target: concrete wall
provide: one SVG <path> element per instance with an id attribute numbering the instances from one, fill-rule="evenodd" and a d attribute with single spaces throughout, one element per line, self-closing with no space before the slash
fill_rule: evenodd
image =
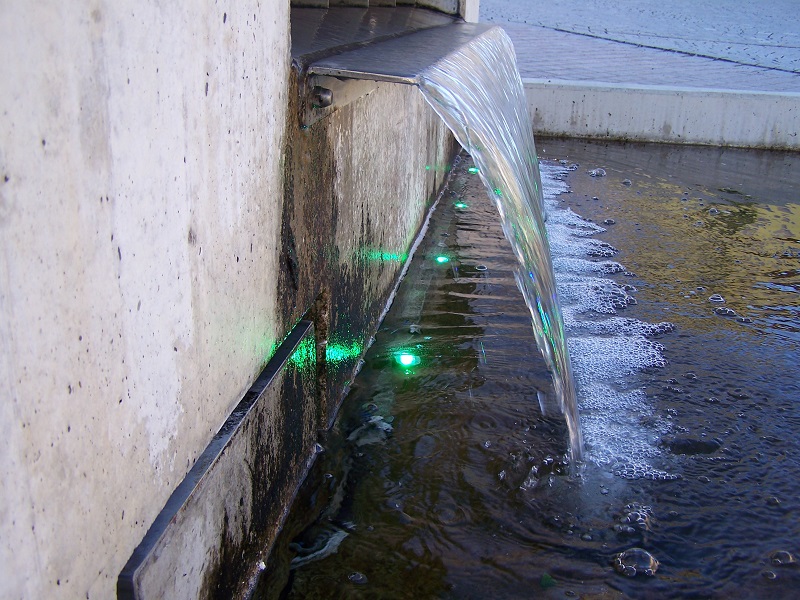
<path id="1" fill-rule="evenodd" d="M 547 135 L 645 141 L 795 150 L 800 148 L 800 94 L 608 84 L 599 83 L 526 79 L 524 83 L 535 132 Z"/>
<path id="2" fill-rule="evenodd" d="M 260 371 L 276 344 L 315 302 L 332 339 L 358 349 L 373 327 L 428 203 L 442 181 L 453 141 L 414 88 L 393 87 L 368 96 L 306 132 L 299 131 L 292 102 L 297 89 L 289 70 L 289 1 L 206 2 L 179 5 L 125 0 L 70 3 L 15 0 L 0 7 L 0 232 L 0 335 L 2 339 L 0 429 L 4 442 L 0 451 L 0 596 L 7 598 L 112 598 L 119 572 L 170 495 Z M 329 366 L 319 412 L 328 419 L 358 357 L 355 353 Z"/>
<path id="3" fill-rule="evenodd" d="M 183 4 L 124 1 L 67 3 L 4 2 L 0 30 L 3 60 L 0 66 L 0 245 L 0 334 L 3 338 L 0 472 L 1 596 L 9 598 L 110 598 L 120 569 L 163 504 L 259 370 L 282 326 L 276 317 L 276 285 L 268 274 L 277 272 L 280 237 L 281 159 L 286 117 L 289 62 L 288 2 L 240 2 L 227 8 L 214 2 Z"/>

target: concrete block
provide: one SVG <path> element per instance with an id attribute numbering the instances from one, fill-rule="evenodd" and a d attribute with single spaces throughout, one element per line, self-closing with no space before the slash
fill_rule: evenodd
<path id="1" fill-rule="evenodd" d="M 524 83 L 535 132 L 546 135 L 744 147 L 791 150 L 800 149 L 800 94 L 650 86 L 639 86 L 582 82 L 525 79 Z"/>

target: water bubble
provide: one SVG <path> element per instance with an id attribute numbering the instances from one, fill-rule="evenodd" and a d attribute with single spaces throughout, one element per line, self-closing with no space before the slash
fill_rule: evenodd
<path id="1" fill-rule="evenodd" d="M 641 530 L 646 531 L 651 530 L 652 514 L 652 508 L 638 503 L 632 503 L 625 506 L 621 515 L 618 521 L 624 526 L 634 526 Z"/>
<path id="2" fill-rule="evenodd" d="M 774 580 L 777 578 L 777 574 L 775 572 L 767 570 L 765 570 L 761 572 L 761 574 L 764 578 L 770 580 Z"/>
<path id="3" fill-rule="evenodd" d="M 632 181 L 629 179 L 624 179 L 622 182 L 622 184 L 626 186 L 630 186 L 632 185 Z"/>
<path id="4" fill-rule="evenodd" d="M 482 272 L 487 270 L 488 268 L 487 266 L 483 265 L 477 265 L 475 268 L 476 271 L 478 271 Z"/>
<path id="5" fill-rule="evenodd" d="M 708 210 L 708 214 L 712 215 L 716 215 L 720 212 L 717 208 L 713 207 Z"/>
<path id="6" fill-rule="evenodd" d="M 595 196 L 593 196 L 592 199 L 594 201 L 599 201 L 599 197 Z"/>
<path id="7" fill-rule="evenodd" d="M 778 506 L 781 504 L 781 500 L 776 497 L 772 496 L 774 497 L 769 497 L 767 500 L 767 504 L 771 506 Z"/>
<path id="8" fill-rule="evenodd" d="M 714 310 L 715 314 L 728 317 L 733 317 L 737 316 L 736 312 L 732 309 L 725 307 L 719 307 Z"/>
<path id="9" fill-rule="evenodd" d="M 790 552 L 783 550 L 773 552 L 770 556 L 770 559 L 773 565 L 779 566 L 783 565 L 787 565 L 795 562 L 795 558 Z"/>
<path id="10" fill-rule="evenodd" d="M 640 573 L 653 577 L 658 568 L 660 562 L 651 554 L 645 550 L 640 548 L 631 548 L 621 553 L 615 557 L 613 565 L 616 571 L 630 577 L 634 577 Z"/>
<path id="11" fill-rule="evenodd" d="M 593 177 L 604 177 L 606 176 L 606 172 L 604 169 L 600 168 L 596 168 L 588 172 L 589 175 Z"/>
<path id="12" fill-rule="evenodd" d="M 417 334 L 421 333 L 422 330 L 420 326 L 416 324 L 412 324 L 409 328 L 409 333 L 412 334 Z"/>
<path id="13" fill-rule="evenodd" d="M 368 582 L 367 577 L 362 573 L 358 572 L 354 572 L 348 575 L 348 580 L 353 583 L 359 585 L 363 585 Z"/>
<path id="14" fill-rule="evenodd" d="M 719 294 L 713 294 L 707 299 L 711 302 L 718 303 L 724 303 L 725 299 Z"/>
<path id="15" fill-rule="evenodd" d="M 737 318 L 738 323 L 749 324 L 753 323 L 753 319 L 752 319 L 748 317 L 743 317 L 741 316 Z"/>
<path id="16" fill-rule="evenodd" d="M 579 166 L 577 163 L 573 163 L 568 166 L 567 165 L 567 170 L 570 171 L 574 171 L 578 170 Z"/>
<path id="17" fill-rule="evenodd" d="M 615 531 L 621 533 L 632 534 L 636 533 L 636 529 L 632 526 L 623 524 L 616 524 L 614 527 Z"/>
<path id="18" fill-rule="evenodd" d="M 616 223 L 617 222 L 613 219 L 609 219 L 611 218 L 605 220 L 602 222 L 606 225 L 612 225 Z"/>

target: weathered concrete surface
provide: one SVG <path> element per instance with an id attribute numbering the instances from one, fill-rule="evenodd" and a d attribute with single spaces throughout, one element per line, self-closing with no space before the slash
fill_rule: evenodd
<path id="1" fill-rule="evenodd" d="M 795 150 L 800 148 L 800 93 L 776 93 L 628 85 L 582 82 L 524 79 L 524 85 L 536 133 L 546 135 L 697 144 Z"/>
<path id="2" fill-rule="evenodd" d="M 286 507 L 294 497 L 298 479 L 306 470 L 317 428 L 315 340 L 311 323 L 303 320 L 292 332 L 251 389 L 174 494 L 119 578 L 118 598 L 225 598 L 246 596 L 248 582 L 281 525 Z"/>
<path id="3" fill-rule="evenodd" d="M 290 120 L 287 142 L 286 200 L 282 222 L 283 263 L 280 274 L 279 303 L 282 321 L 293 322 L 315 303 L 321 303 L 316 324 L 326 341 L 322 405 L 323 423 L 332 417 L 335 406 L 364 348 L 365 332 L 373 332 L 426 210 L 446 177 L 455 147 L 450 133 L 415 87 L 386 84 L 300 132 L 297 123 Z"/>
<path id="4" fill-rule="evenodd" d="M 312 305 L 321 331 L 328 330 L 327 357 L 318 370 L 317 421 L 324 425 L 383 306 L 428 203 L 442 180 L 453 142 L 416 90 L 397 86 L 365 97 L 302 133 L 288 104 L 296 89 L 289 79 L 289 2 L 247 2 L 224 8 L 210 2 L 182 7 L 133 2 L 29 3 L 15 0 L 0 8 L 0 46 L 3 50 L 0 95 L 0 333 L 2 337 L 0 429 L 4 442 L 0 455 L 0 530 L 0 596 L 11 598 L 112 598 L 120 571 L 162 507 L 261 370 L 276 345 Z M 209 533 L 223 531 L 218 505 L 208 505 Z M 301 448 L 308 448 L 309 433 L 297 439 Z"/>
<path id="5" fill-rule="evenodd" d="M 0 364 L 1 405 L 0 504 L 0 595 L 6 598 L 111 598 L 120 569 L 170 494 L 260 370 L 271 347 L 284 328 L 275 311 L 280 232 L 281 164 L 289 71 L 288 2 L 264 3 L 251 0 L 226 8 L 211 2 L 180 5 L 133 2 L 5 2 L 1 10 L 0 120 L 0 312 L 3 355 Z"/>

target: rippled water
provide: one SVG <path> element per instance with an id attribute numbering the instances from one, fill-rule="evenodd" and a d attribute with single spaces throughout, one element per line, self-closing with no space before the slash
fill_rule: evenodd
<path id="1" fill-rule="evenodd" d="M 588 236 L 617 250 L 613 257 L 587 256 L 597 264 L 614 260 L 624 268 L 601 274 L 637 301 L 618 303 L 614 313 L 583 314 L 575 320 L 604 326 L 567 324 L 573 339 L 618 341 L 618 328 L 661 345 L 662 364 L 624 370 L 627 347 L 572 348 L 574 354 L 599 348 L 600 356 L 588 363 L 612 375 L 604 384 L 623 399 L 614 415 L 612 435 L 587 427 L 587 461 L 579 478 L 568 475 L 566 431 L 562 419 L 542 416 L 536 395 L 554 391 L 529 326 L 530 317 L 514 281 L 515 260 L 478 179 L 463 167 L 453 178 L 448 202 L 443 200 L 393 305 L 276 547 L 256 595 L 265 598 L 427 598 L 632 597 L 793 598 L 800 587 L 800 535 L 799 370 L 800 213 L 798 156 L 655 146 L 620 146 L 540 139 L 544 178 L 556 195 L 552 201 L 605 228 Z M 614 467 L 627 450 L 642 452 L 639 461 L 672 477 L 653 478 Z M 569 254 L 554 248 L 557 277 L 572 273 Z M 590 419 L 600 396 L 582 398 L 581 420 Z M 675 329 L 647 330 L 646 324 L 673 323 Z M 606 170 L 605 178 L 588 175 L 596 167 Z"/>

